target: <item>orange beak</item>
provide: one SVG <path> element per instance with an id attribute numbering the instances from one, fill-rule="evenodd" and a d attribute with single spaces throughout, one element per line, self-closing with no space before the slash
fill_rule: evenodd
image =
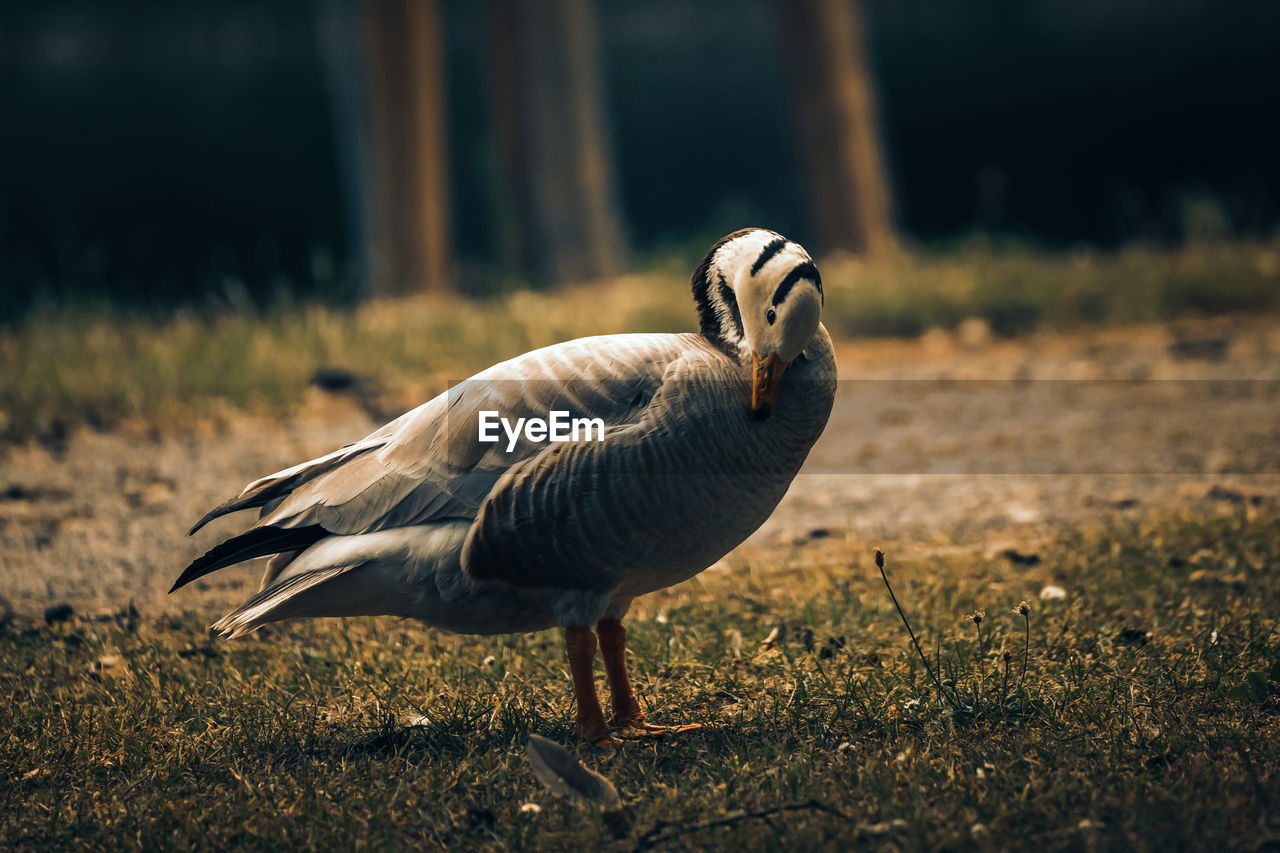
<path id="1" fill-rule="evenodd" d="M 782 376 L 788 364 L 775 353 L 768 356 L 763 359 L 753 352 L 753 375 L 751 412 L 756 421 L 767 419 L 772 413 L 776 400 Z"/>

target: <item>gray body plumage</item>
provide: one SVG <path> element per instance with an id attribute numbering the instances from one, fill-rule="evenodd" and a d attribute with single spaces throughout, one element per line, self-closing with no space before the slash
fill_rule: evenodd
<path id="1" fill-rule="evenodd" d="M 265 579 L 263 590 L 214 626 L 236 636 L 271 621 L 298 616 L 393 615 L 415 618 L 453 632 L 489 634 L 592 625 L 606 615 L 619 619 L 633 598 L 690 578 L 729 552 L 761 525 L 779 502 L 826 424 L 835 393 L 836 369 L 830 340 L 822 326 L 782 377 L 774 416 L 761 421 L 750 418 L 751 358 L 732 346 L 717 346 L 702 334 L 639 334 L 586 338 L 547 347 L 496 365 L 340 451 L 258 480 L 199 523 L 243 508 L 261 508 L 255 530 L 220 547 L 248 541 L 256 530 L 290 543 L 234 552 L 222 559 L 193 563 L 174 588 L 208 571 L 254 555 L 297 550 Z M 545 417 L 554 409 L 605 422 L 604 439 L 538 443 L 521 439 L 509 453 L 505 434 L 496 444 L 479 442 L 479 412 L 496 410 L 504 418 Z"/>

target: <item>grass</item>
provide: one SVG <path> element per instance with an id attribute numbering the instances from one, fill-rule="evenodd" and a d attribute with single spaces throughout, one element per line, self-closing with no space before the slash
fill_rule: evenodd
<path id="1" fill-rule="evenodd" d="M 292 623 L 245 642 L 211 641 L 204 628 L 213 612 L 162 622 L 127 612 L 102 621 L 12 624 L 0 629 L 0 845 L 12 849 L 544 849 L 635 849 L 641 841 L 742 812 L 797 807 L 687 832 L 660 843 L 660 849 L 846 849 L 853 840 L 900 849 L 1255 849 L 1279 838 L 1280 706 L 1280 514 L 1264 505 L 1231 508 L 1217 515 L 1161 517 L 1103 531 L 1064 533 L 1034 568 L 955 552 L 887 564 L 894 587 L 951 698 L 942 705 L 868 554 L 824 543 L 779 553 L 766 565 L 737 565 L 637 603 L 630 622 L 634 672 L 655 721 L 706 720 L 710 730 L 658 745 L 628 745 L 609 758 L 582 747 L 583 761 L 611 778 L 635 816 L 631 834 L 615 842 L 597 813 L 556 800 L 533 780 L 523 750 L 531 732 L 568 743 L 573 709 L 562 644 L 555 632 L 499 638 L 459 638 L 391 619 Z M 1039 599 L 1047 584 L 1065 589 L 1065 599 Z M 777 644 L 761 649 L 761 640 L 780 625 Z M 972 613 L 985 610 L 979 636 Z"/>
<path id="2" fill-rule="evenodd" d="M 977 244 L 936 256 L 903 256 L 892 262 L 866 266 L 850 261 L 824 264 L 824 281 L 834 276 L 839 284 L 829 298 L 824 319 L 833 334 L 849 336 L 886 335 L 914 336 L 934 327 L 951 329 L 970 317 L 983 318 L 996 335 L 1011 336 L 1042 329 L 1061 330 L 1096 324 L 1126 324 L 1163 321 L 1189 313 L 1217 314 L 1280 307 L 1280 241 L 1268 244 L 1237 242 L 1201 243 L 1174 250 L 1135 245 L 1115 253 L 1043 254 L 1020 246 L 993 247 Z"/>
<path id="3" fill-rule="evenodd" d="M 428 299 L 369 304 L 352 312 L 305 304 L 263 313 L 222 309 L 155 317 L 112 310 L 40 310 L 0 334 L 0 442 L 59 438 L 79 423 L 107 427 L 129 420 L 185 426 L 232 412 L 288 412 L 305 401 L 310 380 L 321 367 L 338 367 L 362 376 L 364 401 L 385 415 L 401 411 L 494 362 L 538 346 L 585 335 L 632 331 L 680 331 L 695 327 L 685 272 L 654 272 L 596 286 L 543 293 L 519 291 L 483 300 Z M 1049 255 L 1020 249 L 975 245 L 939 254 L 908 254 L 872 264 L 834 257 L 822 263 L 827 296 L 824 320 L 835 336 L 913 336 L 933 327 L 952 328 L 971 317 L 983 318 L 997 335 L 1015 335 L 1039 329 L 1163 320 L 1189 312 L 1270 311 L 1280 306 L 1280 243 L 1208 242 L 1172 251 L 1136 247 L 1114 254 Z"/>

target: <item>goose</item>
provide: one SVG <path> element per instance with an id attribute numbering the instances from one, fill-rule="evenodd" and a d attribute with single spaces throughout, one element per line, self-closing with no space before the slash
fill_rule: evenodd
<path id="1" fill-rule="evenodd" d="M 803 247 L 768 229 L 750 228 L 728 234 L 713 245 L 690 279 L 700 325 L 697 334 L 624 334 L 583 338 L 542 348 L 490 367 L 353 444 L 254 481 L 199 520 L 189 533 L 228 513 L 258 508 L 257 523 L 191 562 L 169 592 L 221 568 L 270 554 L 259 591 L 212 626 L 228 638 L 240 637 L 269 622 L 298 617 L 385 615 L 414 618 L 449 632 L 485 635 L 563 629 L 576 704 L 575 735 L 608 750 L 622 740 L 698 730 L 702 724 L 660 725 L 649 723 L 628 677 L 623 619 L 634 598 L 687 580 L 728 554 L 771 515 L 827 423 L 836 390 L 833 344 L 819 319 L 824 299 L 818 268 Z M 610 686 L 613 714 L 607 723 L 593 682 L 597 648 Z M 481 439 L 499 416 L 508 424 L 498 441 Z M 557 413 L 598 428 L 571 431 Z"/>

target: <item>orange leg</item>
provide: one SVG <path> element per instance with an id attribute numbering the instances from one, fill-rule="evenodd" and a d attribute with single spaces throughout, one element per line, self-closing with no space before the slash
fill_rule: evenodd
<path id="1" fill-rule="evenodd" d="M 577 704 L 575 736 L 587 739 L 600 746 L 608 747 L 614 745 L 606 726 L 601 706 L 595 690 L 593 669 L 597 644 L 595 634 L 588 628 L 565 628 L 566 644 Z"/>
<path id="2" fill-rule="evenodd" d="M 632 686 L 627 669 L 625 658 L 626 630 L 619 620 L 603 619 L 596 625 L 607 676 L 611 686 L 613 717 L 609 723 L 620 728 L 622 737 L 661 737 L 667 734 L 695 731 L 702 729 L 702 724 L 691 724 L 672 726 L 660 726 L 647 723 Z"/>

